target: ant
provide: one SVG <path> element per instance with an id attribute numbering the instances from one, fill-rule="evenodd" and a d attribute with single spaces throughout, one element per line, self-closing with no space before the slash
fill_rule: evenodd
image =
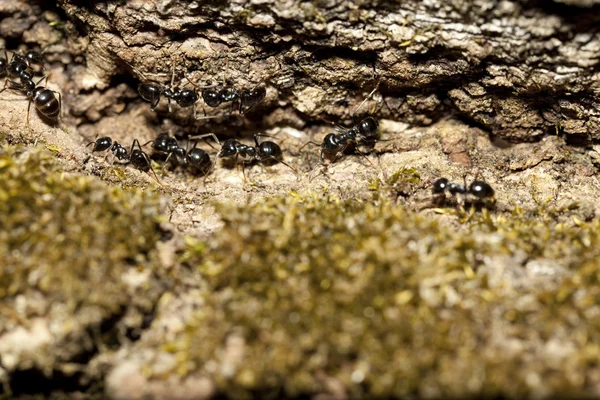
<path id="1" fill-rule="evenodd" d="M 92 153 L 110 150 L 113 154 L 115 158 L 121 161 L 125 161 L 129 159 L 129 155 L 125 147 L 113 140 L 109 137 L 102 137 L 97 139 L 93 142 L 88 143 L 87 147 L 93 144 Z"/>
<path id="2" fill-rule="evenodd" d="M 438 202 L 443 203 L 447 201 L 449 197 L 453 197 L 459 205 L 467 203 L 475 205 L 476 204 L 481 204 L 493 199 L 495 192 L 493 188 L 486 182 L 479 180 L 474 180 L 467 188 L 466 181 L 462 185 L 451 182 L 446 178 L 438 178 L 433 184 L 432 191 Z"/>
<path id="3" fill-rule="evenodd" d="M 199 100 L 199 96 L 195 91 L 187 89 L 181 90 L 168 88 L 158 84 L 143 82 L 138 85 L 138 91 L 142 99 L 151 103 L 151 110 L 155 111 L 160 101 L 162 95 L 168 99 L 169 112 L 172 112 L 171 104 L 171 100 L 175 101 L 182 108 L 192 107 Z M 196 110 L 194 107 L 194 118 L 196 118 Z"/>
<path id="4" fill-rule="evenodd" d="M 167 154 L 165 161 L 165 166 L 173 154 L 179 164 L 183 166 L 187 166 L 193 173 L 206 174 L 210 171 L 212 165 L 209 154 L 197 147 L 197 140 L 191 149 L 183 149 L 177 142 L 176 138 L 167 133 L 161 133 L 154 139 L 144 144 L 145 147 L 148 143 L 153 143 L 152 149 L 158 153 Z M 201 135 L 194 137 L 197 139 L 208 137 L 212 137 L 218 142 L 217 136 L 211 133 Z"/>
<path id="5" fill-rule="evenodd" d="M 2 59 L 2 64 L 5 64 L 5 68 L 8 73 L 9 77 L 16 78 L 21 78 L 22 83 L 25 77 L 32 78 L 33 74 L 32 65 L 38 65 L 43 71 L 44 67 L 44 62 L 42 53 L 34 50 L 30 50 L 23 56 L 17 53 L 13 53 L 11 60 L 8 63 L 8 55 L 6 51 L 4 52 L 5 58 Z"/>
<path id="6" fill-rule="evenodd" d="M 49 119 L 54 120 L 58 118 L 60 114 L 62 101 L 61 94 L 42 86 L 38 86 L 42 80 L 47 79 L 47 76 L 43 77 L 38 82 L 33 82 L 31 75 L 28 75 L 27 69 L 20 72 L 21 83 L 19 83 L 9 79 L 8 82 L 10 85 L 8 89 L 20 92 L 26 96 L 29 100 L 27 115 L 27 123 L 29 127 L 31 103 L 34 103 L 37 110 L 44 116 Z M 1 93 L 7 89 L 5 86 L 0 92 Z M 57 100 L 57 98 L 55 94 L 59 95 Z"/>
<path id="7" fill-rule="evenodd" d="M 357 146 L 368 146 L 371 150 L 379 139 L 379 122 L 374 118 L 370 116 L 363 119 L 351 128 L 336 127 L 337 133 L 333 132 L 326 135 L 320 144 L 312 141 L 305 143 L 299 150 L 310 144 L 320 146 L 320 163 L 324 164 L 325 158 L 332 163 L 338 160 L 349 147 L 353 147 L 359 154 L 363 155 L 368 162 L 374 166 L 370 160 L 361 152 L 357 148 Z M 371 92 L 356 109 L 352 114 L 356 114 L 369 98 L 371 98 L 379 86 L 379 80 L 375 87 Z"/>
<path id="8" fill-rule="evenodd" d="M 216 158 L 226 158 L 235 156 L 235 164 L 238 165 L 238 158 L 249 159 L 242 162 L 242 170 L 244 178 L 244 182 L 246 182 L 246 177 L 244 167 L 246 162 L 256 161 L 264 164 L 270 160 L 281 163 L 289 168 L 297 174 L 297 170 L 283 160 L 283 156 L 282 151 L 279 145 L 272 141 L 263 141 L 259 143 L 259 137 L 268 135 L 255 134 L 254 137 L 255 146 L 252 146 L 243 144 L 236 139 L 228 139 L 222 144 L 221 149 L 217 154 L 215 161 L 216 165 Z"/>
<path id="9" fill-rule="evenodd" d="M 141 82 L 138 86 L 138 92 L 142 98 L 144 100 L 151 103 L 151 110 L 155 111 L 159 103 L 162 95 L 168 100 L 168 111 L 172 112 L 171 101 L 173 101 L 179 106 L 183 108 L 193 107 L 193 115 L 194 119 L 198 119 L 195 105 L 199 100 L 199 95 L 195 90 L 187 89 L 182 90 L 173 88 L 175 76 L 175 64 L 173 64 L 170 87 L 166 87 L 160 84 L 147 82 Z M 203 88 L 188 80 L 190 79 L 184 78 L 196 88 Z"/>
<path id="10" fill-rule="evenodd" d="M 379 137 L 379 124 L 377 120 L 372 117 L 367 117 L 354 126 L 350 129 L 339 133 L 330 133 L 325 136 L 321 144 L 311 141 L 304 144 L 299 150 L 310 144 L 320 146 L 320 161 L 323 165 L 325 158 L 332 163 L 338 160 L 349 146 L 353 146 L 364 145 L 372 148 Z M 369 159 L 361 152 L 356 149 L 363 156 L 373 165 Z"/>
<path id="11" fill-rule="evenodd" d="M 239 112 L 243 115 L 266 98 L 266 89 L 263 85 L 259 85 L 252 89 L 243 89 L 239 91 L 235 88 L 224 88 L 219 90 L 212 88 L 205 88 L 202 92 L 202 97 L 206 105 L 210 107 L 215 108 L 222 104 L 231 102 L 231 113 L 237 105 Z"/>
<path id="12" fill-rule="evenodd" d="M 151 162 L 147 154 L 142 149 L 137 139 L 134 139 L 129 153 L 126 148 L 117 142 L 112 140 L 110 137 L 101 137 L 87 144 L 86 147 L 93 145 L 92 152 L 110 150 L 117 159 L 121 161 L 125 161 L 132 164 L 136 168 L 144 172 L 152 171 L 154 177 L 159 185 L 163 186 L 155 172 L 151 167 Z M 135 148 L 136 144 L 138 148 Z"/>

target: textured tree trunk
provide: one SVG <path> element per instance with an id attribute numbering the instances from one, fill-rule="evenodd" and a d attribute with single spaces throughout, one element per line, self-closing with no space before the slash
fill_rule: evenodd
<path id="1" fill-rule="evenodd" d="M 75 75 L 76 90 L 96 88 L 105 89 L 116 75 L 122 74 L 165 82 L 169 80 L 172 63 L 176 59 L 179 81 L 185 74 L 198 84 L 226 82 L 242 87 L 252 87 L 263 82 L 268 86 L 268 98 L 254 118 L 269 127 L 283 118 L 300 126 L 326 116 L 331 119 L 347 118 L 353 109 L 380 80 L 379 90 L 386 101 L 377 116 L 415 124 L 430 124 L 448 115 L 463 118 L 500 138 L 518 141 L 536 140 L 545 134 L 562 133 L 592 140 L 599 139 L 598 68 L 600 15 L 594 2 L 508 1 L 443 1 L 361 2 L 335 1 L 301 2 L 286 1 L 212 2 L 144 1 L 87 3 L 60 1 L 60 5 L 86 36 L 87 68 Z"/>

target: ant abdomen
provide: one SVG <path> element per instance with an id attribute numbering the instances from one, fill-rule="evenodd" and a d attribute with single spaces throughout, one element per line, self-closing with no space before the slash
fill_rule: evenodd
<path id="1" fill-rule="evenodd" d="M 43 87 L 37 87 L 34 91 L 33 96 L 35 105 L 38 110 L 45 116 L 49 118 L 55 118 L 59 115 L 60 109 L 60 102 L 56 97 L 53 91 Z"/>

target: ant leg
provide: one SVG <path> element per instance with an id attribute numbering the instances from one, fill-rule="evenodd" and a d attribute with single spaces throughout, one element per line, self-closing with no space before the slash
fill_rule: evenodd
<path id="1" fill-rule="evenodd" d="M 310 144 L 318 146 L 320 146 L 322 145 L 318 143 L 313 141 L 308 141 L 310 142 L 306 142 L 303 146 L 302 145 L 298 151 L 300 151 L 305 147 Z"/>
<path id="2" fill-rule="evenodd" d="M 144 153 L 142 153 L 146 161 L 150 166 L 150 170 L 154 176 L 154 177 L 158 184 L 162 187 L 165 187 L 159 179 L 155 171 L 154 170 L 151 166 L 151 161 L 148 156 Z M 138 144 L 139 146 L 139 143 Z"/>
<path id="3" fill-rule="evenodd" d="M 203 120 L 214 119 L 222 116 L 226 114 L 217 114 L 219 115 L 206 116 L 206 115 L 202 117 L 196 118 L 196 120 Z"/>
<path id="4" fill-rule="evenodd" d="M 151 104 L 151 111 L 155 111 L 159 103 L 160 99 L 160 97 L 156 98 Z"/>
<path id="5" fill-rule="evenodd" d="M 245 172 L 245 164 L 246 164 L 243 160 L 242 163 L 242 174 L 243 172 L 244 185 L 246 185 L 247 181 L 246 175 Z"/>
<path id="6" fill-rule="evenodd" d="M 0 94 L 6 90 L 7 88 L 8 82 L 11 80 L 7 79 L 6 78 L 4 86 L 2 90 L 0 90 Z"/>
<path id="7" fill-rule="evenodd" d="M 216 167 L 218 160 L 220 152 L 218 152 L 215 156 L 214 162 L 209 170 L 205 173 L 204 178 L 204 184 L 206 185 L 207 180 L 208 176 Z"/>
<path id="8" fill-rule="evenodd" d="M 297 176 L 298 174 L 297 170 L 290 165 L 284 161 L 280 159 L 278 159 L 272 156 L 270 156 L 260 161 L 265 161 L 271 159 L 276 161 L 286 166 L 292 170 Z"/>
<path id="9" fill-rule="evenodd" d="M 221 145 L 221 144 L 217 137 L 214 133 L 208 133 L 206 134 L 191 136 L 188 137 L 188 140 L 200 139 L 208 137 L 212 137 L 219 146 Z M 207 143 L 210 145 L 210 144 L 208 141 Z"/>
<path id="10" fill-rule="evenodd" d="M 28 129 L 32 129 L 30 127 L 30 112 L 31 104 L 34 102 L 30 99 L 28 106 L 27 113 L 27 125 Z"/>
<path id="11" fill-rule="evenodd" d="M 165 160 L 160 172 L 162 174 L 164 173 L 164 169 L 165 169 L 168 163 L 168 162 L 173 154 L 173 152 L 170 152 Z"/>

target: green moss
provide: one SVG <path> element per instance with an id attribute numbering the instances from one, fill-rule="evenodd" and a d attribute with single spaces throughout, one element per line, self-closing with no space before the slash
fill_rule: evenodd
<path id="1" fill-rule="evenodd" d="M 110 187 L 96 179 L 65 174 L 48 151 L 31 150 L 21 153 L 14 148 L 5 148 L 0 153 L 0 244 L 0 302 L 10 304 L 19 296 L 40 293 L 53 305 L 63 304 L 68 312 L 79 311 L 89 305 L 104 315 L 110 315 L 131 303 L 131 292 L 121 278 L 123 273 L 136 266 L 141 269 L 158 267 L 158 262 L 153 250 L 160 235 L 158 227 L 160 212 L 156 196 L 148 195 L 136 190 L 127 191 Z M 0 322 L 0 333 L 5 327 Z"/>
<path id="2" fill-rule="evenodd" d="M 553 215 L 528 215 L 517 210 L 513 214 L 495 215 L 486 212 L 465 215 L 460 225 L 439 224 L 433 215 L 412 212 L 384 200 L 375 203 L 344 201 L 330 195 L 293 196 L 283 199 L 276 198 L 250 207 L 219 206 L 226 225 L 211 243 L 188 242 L 184 259 L 204 276 L 208 284 L 205 306 L 196 313 L 184 334 L 164 349 L 178 354 L 180 374 L 199 373 L 213 377 L 219 389 L 238 399 L 253 393 L 297 395 L 326 391 L 327 376 L 340 381 L 352 398 L 420 395 L 429 397 L 502 396 L 517 398 L 528 395 L 553 394 L 579 396 L 596 384 L 600 349 L 600 321 L 597 317 L 600 300 L 600 221 L 584 222 L 574 217 L 558 223 Z M 223 369 L 228 339 L 234 335 L 242 337 L 246 345 L 230 377 Z M 543 272 L 557 277 L 537 276 L 533 263 L 538 262 Z"/>
<path id="3" fill-rule="evenodd" d="M 414 193 L 416 186 L 421 182 L 420 174 L 413 168 L 402 167 L 394 172 L 391 176 L 385 178 L 383 181 L 379 178 L 369 181 L 368 188 L 372 193 L 374 202 L 381 199 L 381 195 L 394 199 L 398 198 L 400 196 L 408 196 Z"/>

